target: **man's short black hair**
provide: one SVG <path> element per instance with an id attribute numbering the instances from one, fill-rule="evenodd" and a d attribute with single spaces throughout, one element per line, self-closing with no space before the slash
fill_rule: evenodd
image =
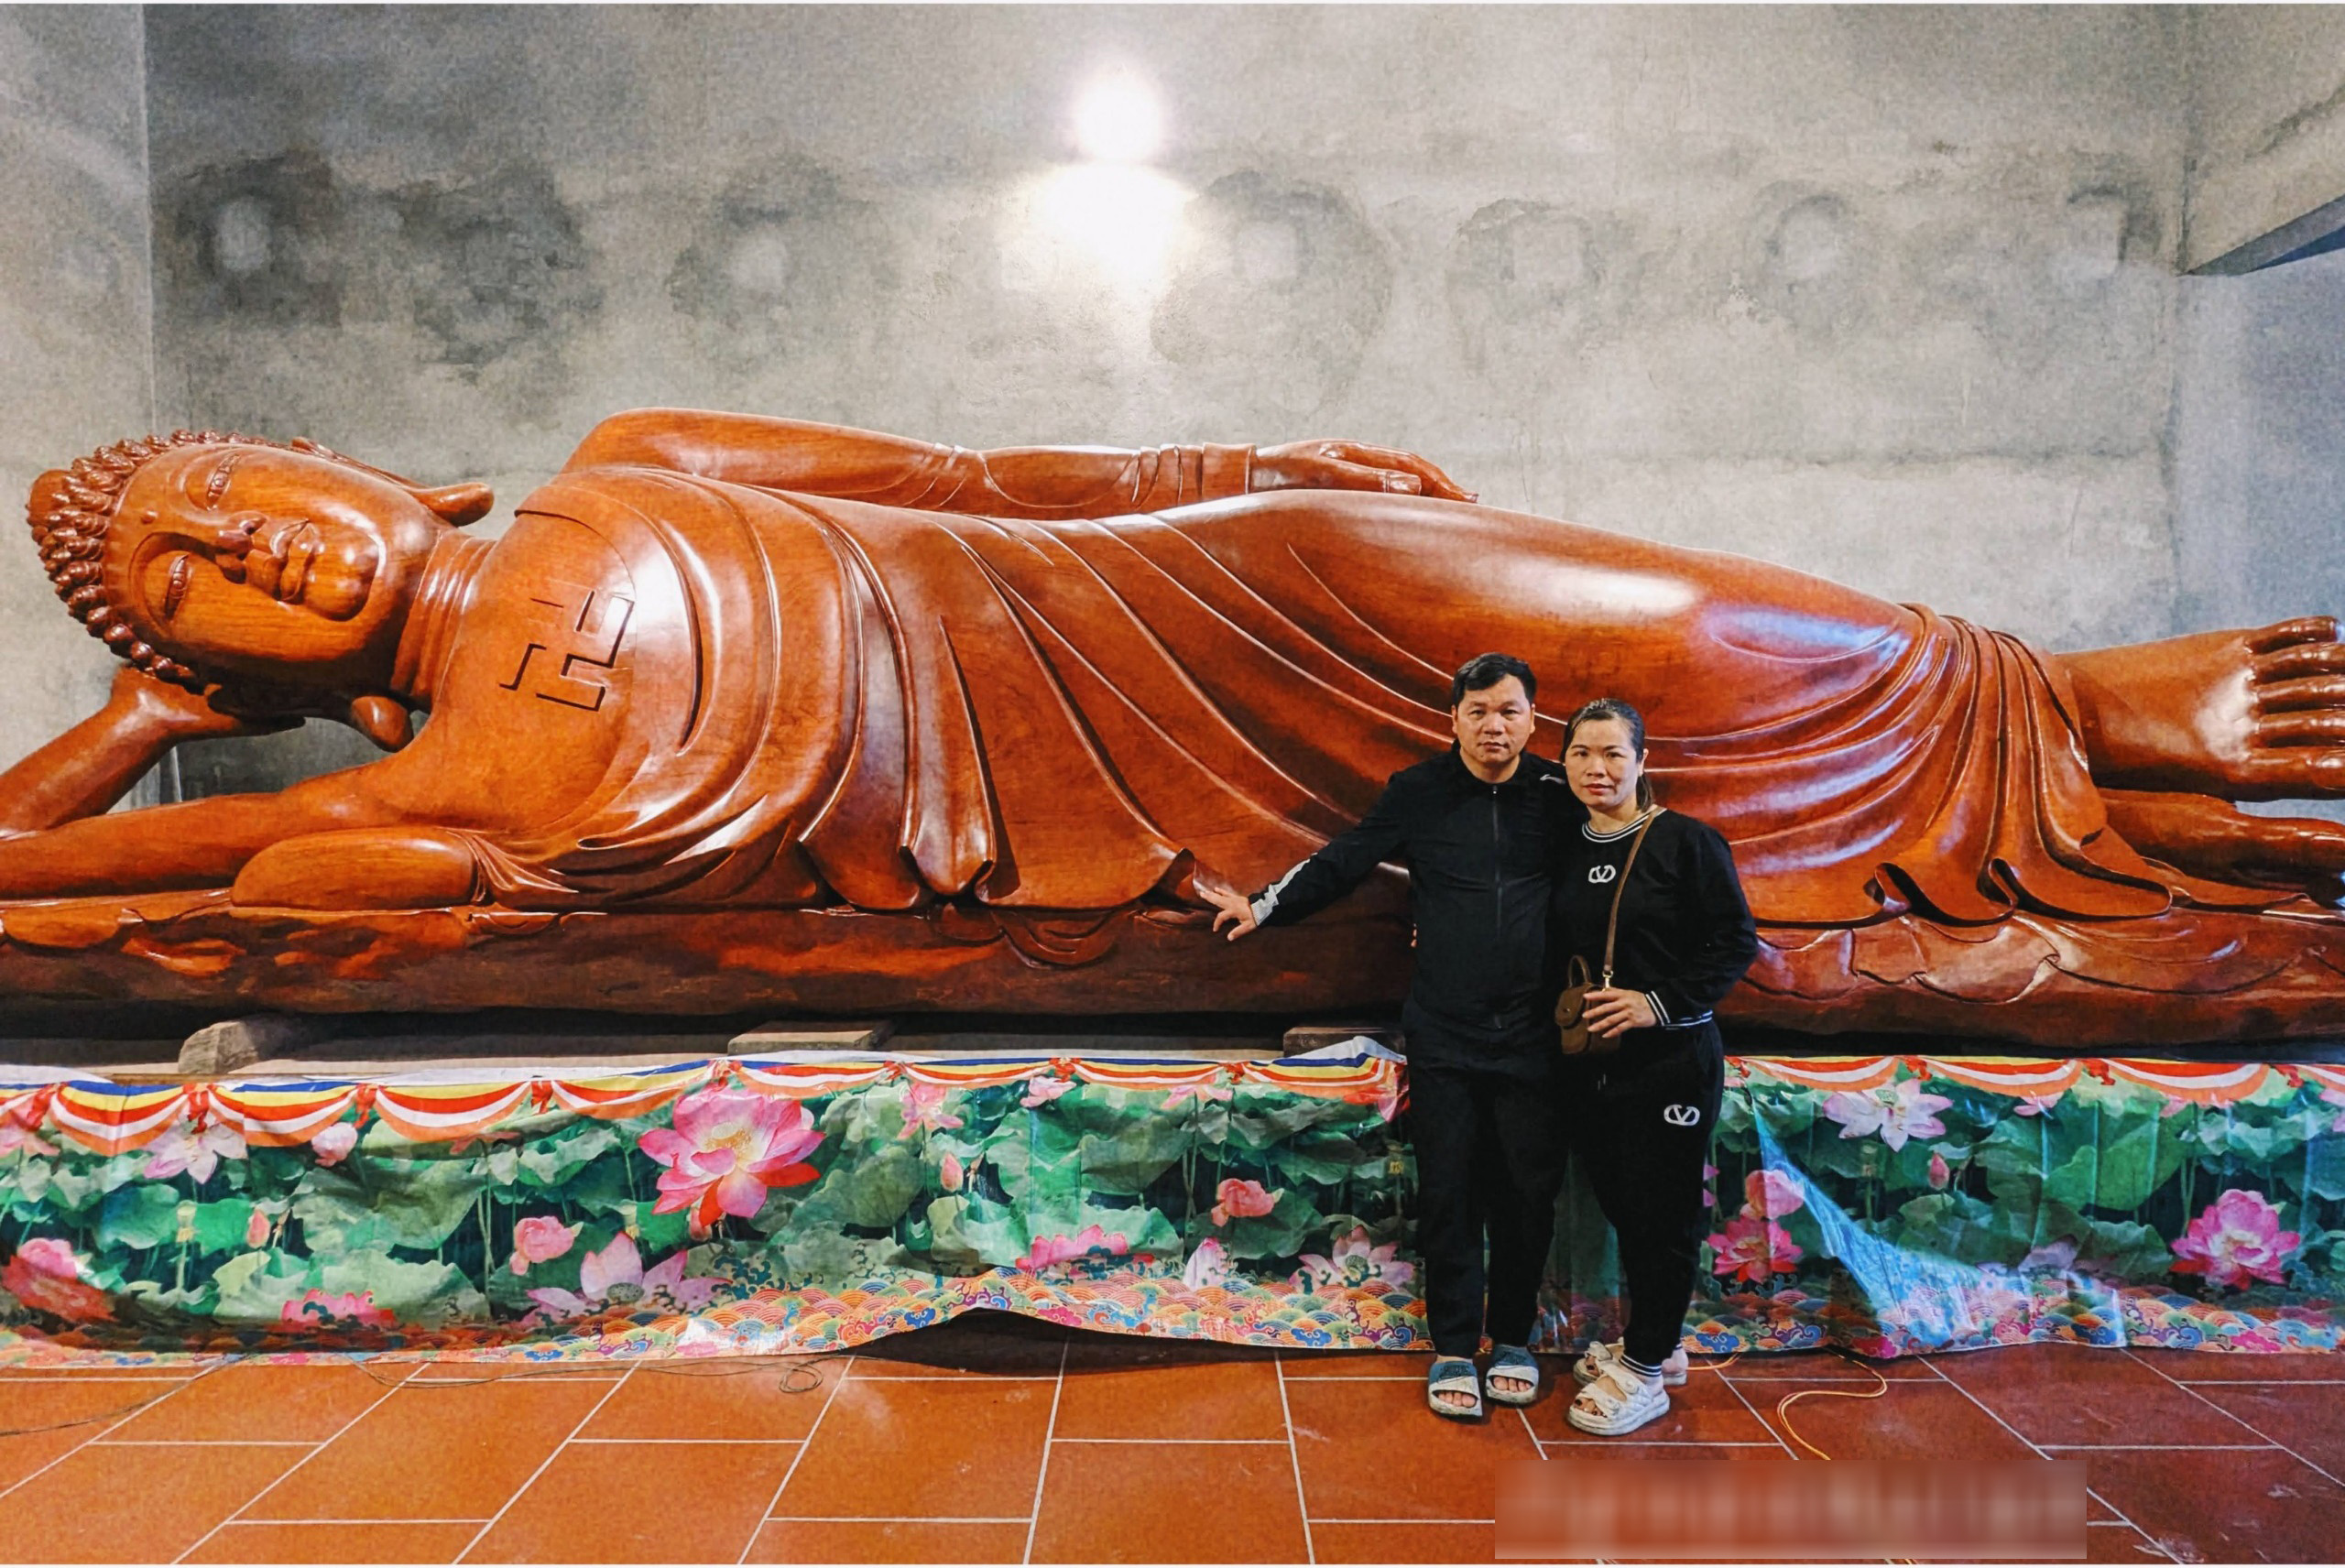
<path id="1" fill-rule="evenodd" d="M 1521 681 L 1526 699 L 1535 699 L 1537 683 L 1532 669 L 1522 659 L 1500 652 L 1488 652 L 1471 659 L 1459 668 L 1453 680 L 1448 705 L 1453 711 L 1459 707 L 1469 692 L 1488 690 L 1511 676 Z"/>

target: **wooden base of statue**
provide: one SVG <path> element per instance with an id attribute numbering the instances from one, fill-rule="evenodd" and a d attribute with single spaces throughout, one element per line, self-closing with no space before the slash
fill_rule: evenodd
<path id="1" fill-rule="evenodd" d="M 806 909 L 524 914 L 483 907 L 320 915 L 239 908 L 217 892 L 53 901 L 0 908 L 0 994 L 17 1003 L 234 1001 L 254 1010 L 337 1012 L 550 1007 L 709 1015 L 770 1009 L 796 1016 L 979 1012 L 1101 1016 L 1216 1012 L 1328 1017 L 1396 1008 L 1411 974 L 1405 926 L 1391 916 L 1338 909 L 1229 945 L 1190 912 L 1146 909 L 1060 920 L 948 909 L 914 916 Z M 2345 920 L 2195 911 L 2078 928 L 2019 917 L 1980 931 L 1907 919 L 1827 931 L 1762 926 L 1760 962 L 1720 1013 L 1727 1020 L 1822 1034 L 1892 1032 L 2060 1051 L 2333 1037 L 2345 1002 Z"/>

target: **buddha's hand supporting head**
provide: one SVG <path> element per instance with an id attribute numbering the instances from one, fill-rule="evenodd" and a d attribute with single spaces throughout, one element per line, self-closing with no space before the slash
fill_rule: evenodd
<path id="1" fill-rule="evenodd" d="M 284 712 L 341 713 L 355 699 L 387 689 L 397 647 L 427 560 L 450 528 L 484 516 L 492 499 L 478 485 L 429 490 L 319 448 L 185 431 L 106 448 L 36 481 L 28 513 L 37 545 L 68 609 L 141 671 L 190 689 L 216 684 L 259 694 Z"/>

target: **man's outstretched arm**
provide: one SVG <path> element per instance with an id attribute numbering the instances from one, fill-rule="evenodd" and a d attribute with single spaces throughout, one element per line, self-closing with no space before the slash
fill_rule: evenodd
<path id="1" fill-rule="evenodd" d="M 1354 888 L 1380 865 L 1400 854 L 1407 839 L 1397 774 L 1363 821 L 1293 867 L 1264 889 L 1251 896 L 1232 890 L 1199 889 L 1217 909 L 1213 929 L 1229 928 L 1228 940 L 1235 941 L 1260 926 L 1292 923 L 1318 911 Z"/>
<path id="2" fill-rule="evenodd" d="M 1278 488 L 1332 488 L 1423 494 L 1448 499 L 1472 500 L 1431 463 L 1410 453 L 1353 442 L 1314 441 L 1266 448 L 1202 444 L 1137 449 L 1038 446 L 979 452 L 847 428 L 758 416 L 673 409 L 641 409 L 614 416 L 599 424 L 571 457 L 565 471 L 611 464 L 655 466 L 724 481 L 918 509 L 1045 520 L 1113 517 Z"/>

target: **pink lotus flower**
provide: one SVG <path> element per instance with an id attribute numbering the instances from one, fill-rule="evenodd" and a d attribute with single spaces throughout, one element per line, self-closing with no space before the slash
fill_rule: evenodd
<path id="1" fill-rule="evenodd" d="M 813 1182 L 819 1173 L 802 1159 L 823 1140 L 798 1100 L 728 1091 L 705 1090 L 677 1101 L 670 1127 L 649 1129 L 638 1138 L 638 1149 L 669 1169 L 659 1178 L 655 1214 L 690 1210 L 693 1230 L 704 1234 L 723 1214 L 747 1218 L 759 1212 L 770 1188 Z"/>
<path id="2" fill-rule="evenodd" d="M 582 1226 L 565 1226 L 552 1216 L 531 1216 L 519 1220 L 515 1226 L 515 1248 L 508 1266 L 516 1277 L 526 1276 L 530 1264 L 548 1262 L 567 1253 L 571 1248 Z"/>
<path id="3" fill-rule="evenodd" d="M 1101 1226 L 1095 1223 L 1070 1237 L 1063 1235 L 1031 1238 L 1029 1254 L 1015 1260 L 1013 1267 L 1031 1273 L 1044 1269 L 1102 1252 L 1115 1257 L 1129 1253 L 1128 1239 L 1120 1233 L 1104 1233 Z"/>
<path id="4" fill-rule="evenodd" d="M 1792 1272 L 1804 1252 L 1777 1224 L 1754 1215 L 1741 1215 L 1727 1223 L 1722 1232 L 1705 1238 L 1716 1255 L 1712 1271 L 1717 1276 L 1740 1279 L 1751 1284 L 1765 1285 L 1773 1272 Z"/>
<path id="5" fill-rule="evenodd" d="M 2284 1262 L 2301 1245 L 2301 1233 L 2279 1229 L 2279 1211 L 2260 1193 L 2229 1188 L 2187 1227 L 2185 1235 L 2171 1245 L 2177 1260 L 2171 1266 L 2174 1273 L 2204 1275 L 2209 1283 L 2220 1287 L 2245 1286 L 2253 1279 L 2274 1284 L 2285 1283 Z"/>
<path id="6" fill-rule="evenodd" d="M 1328 1255 L 1304 1254 L 1293 1282 L 1300 1288 L 1315 1291 L 1331 1287 L 1358 1287 L 1376 1280 L 1393 1286 L 1406 1285 L 1413 1279 L 1413 1266 L 1397 1258 L 1397 1244 L 1376 1245 L 1364 1226 L 1356 1226 L 1347 1236 L 1335 1241 Z"/>
<path id="7" fill-rule="evenodd" d="M 1165 1109 L 1172 1109 L 1193 1096 L 1201 1104 L 1207 1102 L 1230 1102 L 1233 1097 L 1233 1089 L 1226 1083 L 1210 1079 L 1168 1090 L 1163 1104 Z"/>
<path id="8" fill-rule="evenodd" d="M 2165 1097 L 2165 1103 L 2160 1113 L 2161 1119 L 2170 1118 L 2189 1108 L 2193 1102 L 2186 1098 L 2169 1094 Z"/>
<path id="9" fill-rule="evenodd" d="M 1271 1214 L 1281 1193 L 1268 1192 L 1256 1181 L 1230 1179 L 1221 1182 L 1217 1190 L 1217 1203 L 1209 1215 L 1212 1224 L 1217 1227 L 1227 1225 L 1232 1217 L 1255 1217 Z"/>
<path id="10" fill-rule="evenodd" d="M 148 1147 L 149 1157 L 140 1174 L 147 1180 L 167 1180 L 184 1171 L 191 1174 L 199 1184 L 210 1180 L 222 1158 L 241 1160 L 248 1157 L 245 1140 L 238 1130 L 214 1122 L 199 1131 L 184 1123 L 172 1125 Z"/>
<path id="11" fill-rule="evenodd" d="M 1769 1168 L 1751 1172 L 1745 1179 L 1746 1214 L 1753 1217 L 1780 1219 L 1800 1211 L 1805 1203 L 1798 1181 L 1785 1173 Z"/>
<path id="12" fill-rule="evenodd" d="M 396 1324 L 396 1314 L 374 1304 L 371 1290 L 357 1293 L 329 1294 L 319 1289 L 310 1289 L 299 1301 L 289 1301 L 280 1308 L 280 1321 L 292 1325 L 342 1327 L 351 1326 L 388 1327 Z"/>
<path id="13" fill-rule="evenodd" d="M 271 1215 L 256 1204 L 249 1214 L 245 1237 L 247 1248 L 259 1248 L 267 1244 L 272 1230 Z"/>
<path id="14" fill-rule="evenodd" d="M 2330 1125 L 2329 1130 L 2332 1132 L 2345 1131 L 2345 1092 L 2334 1087 L 2323 1087 L 2319 1097 L 2322 1102 L 2340 1108 L 2340 1114 Z M 5 1143 L 0 1143 L 0 1150 L 5 1150 Z"/>
<path id="15" fill-rule="evenodd" d="M 2047 1094 L 2021 1096 L 2013 1107 L 2014 1113 L 2019 1116 L 2029 1116 L 2044 1114 L 2056 1105 L 2061 1095 L 2057 1090 Z"/>
<path id="16" fill-rule="evenodd" d="M 1924 1093 L 1921 1081 L 1907 1079 L 1895 1084 L 1858 1093 L 1837 1093 L 1829 1096 L 1823 1106 L 1825 1116 L 1841 1125 L 1843 1140 L 1878 1134 L 1892 1150 L 1900 1150 L 1910 1138 L 1941 1137 L 1947 1130 L 1936 1114 L 1952 1105 L 1951 1098 Z"/>
<path id="17" fill-rule="evenodd" d="M 1944 1190 L 1950 1181 L 1950 1170 L 1941 1151 L 1933 1150 L 1927 1167 L 1927 1177 L 1930 1187 L 1935 1190 Z"/>
<path id="18" fill-rule="evenodd" d="M 1049 1074 L 1038 1074 L 1026 1080 L 1027 1090 L 1020 1102 L 1023 1107 L 1034 1108 L 1061 1097 L 1076 1085 L 1072 1078 Z"/>
<path id="19" fill-rule="evenodd" d="M 947 1192 L 958 1192 L 964 1185 L 965 1172 L 961 1161 L 952 1152 L 946 1152 L 940 1162 L 939 1176 L 941 1188 Z"/>
<path id="20" fill-rule="evenodd" d="M 0 1272 L 0 1286 L 27 1306 L 74 1323 L 113 1321 L 112 1308 L 104 1292 L 83 1280 L 82 1262 L 70 1245 L 60 1238 L 39 1237 L 23 1241 Z"/>
<path id="21" fill-rule="evenodd" d="M 622 1231 L 602 1251 L 584 1254 L 580 1268 L 581 1290 L 577 1293 L 556 1288 L 534 1288 L 527 1293 L 547 1310 L 564 1318 L 584 1317 L 611 1306 L 629 1305 L 648 1300 L 660 1301 L 689 1312 L 706 1306 L 723 1279 L 713 1277 L 685 1278 L 686 1254 L 682 1249 L 648 1271 L 643 1268 L 639 1250 L 633 1238 Z"/>
<path id="22" fill-rule="evenodd" d="M 1184 1264 L 1182 1277 L 1190 1289 L 1197 1290 L 1226 1285 L 1229 1277 L 1228 1255 L 1218 1238 L 1207 1237 L 1200 1241 Z"/>
<path id="23" fill-rule="evenodd" d="M 355 1124 L 344 1121 L 332 1124 L 319 1131 L 310 1141 L 317 1163 L 325 1166 L 336 1165 L 353 1150 L 357 1141 L 358 1132 Z"/>
<path id="24" fill-rule="evenodd" d="M 907 1085 L 902 1127 L 898 1137 L 906 1138 L 922 1129 L 939 1130 L 964 1127 L 964 1119 L 945 1114 L 943 1107 L 949 1090 L 944 1085 L 915 1081 Z"/>
<path id="25" fill-rule="evenodd" d="M 60 1152 L 57 1147 L 39 1137 L 36 1128 L 27 1127 L 12 1117 L 0 1118 L 0 1155 L 19 1152 L 53 1156 Z"/>

